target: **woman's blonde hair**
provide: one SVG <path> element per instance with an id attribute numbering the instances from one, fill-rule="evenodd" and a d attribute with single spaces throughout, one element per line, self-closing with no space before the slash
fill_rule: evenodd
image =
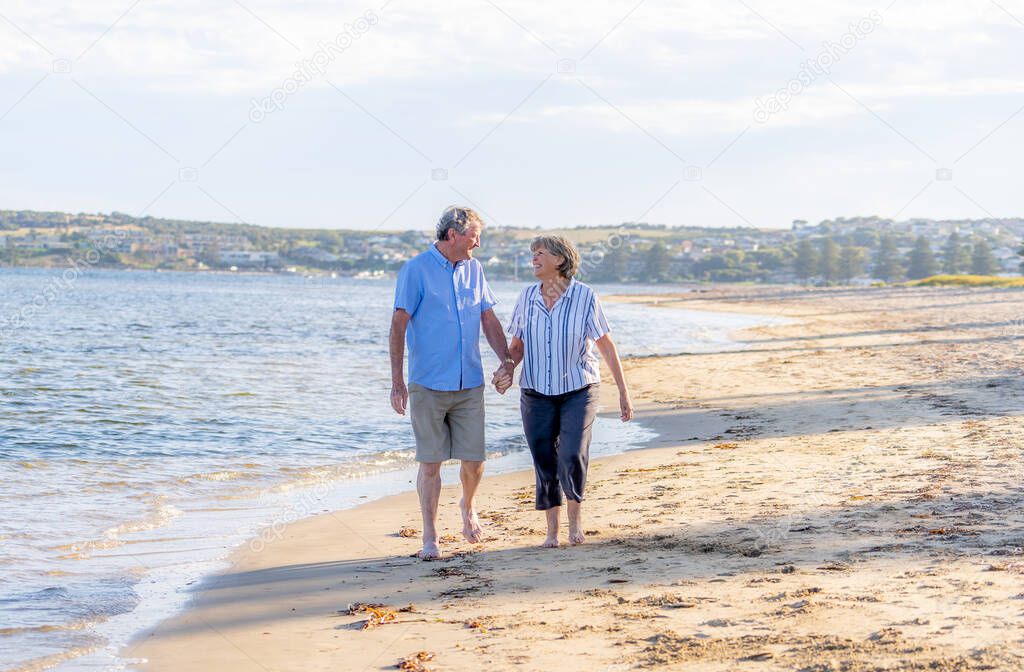
<path id="1" fill-rule="evenodd" d="M 566 238 L 559 236 L 537 236 L 530 244 L 531 253 L 542 247 L 552 254 L 564 258 L 558 269 L 559 273 L 566 279 L 570 279 L 574 277 L 580 265 L 580 255 L 575 245 Z"/>

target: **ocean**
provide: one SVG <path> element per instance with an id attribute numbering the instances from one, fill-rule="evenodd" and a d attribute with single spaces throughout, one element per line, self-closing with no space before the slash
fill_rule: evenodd
<path id="1" fill-rule="evenodd" d="M 60 269 L 5 269 L 0 269 L 0 595 L 0 670 L 121 670 L 132 663 L 116 655 L 133 634 L 184 606 L 190 584 L 219 567 L 234 547 L 266 543 L 292 520 L 412 488 L 413 442 L 408 420 L 390 410 L 387 341 L 393 285 L 391 280 L 248 274 L 199 274 L 90 270 L 63 282 Z M 624 356 L 724 350 L 739 346 L 728 338 L 730 331 L 764 323 L 763 318 L 605 302 L 614 336 Z M 528 468 L 530 462 L 519 424 L 517 389 L 503 396 L 487 391 L 488 473 Z M 608 455 L 642 445 L 652 436 L 641 424 L 600 418 L 595 429 L 593 456 Z M 499 316 L 506 323 L 522 283 L 494 282 Z M 599 294 L 688 291 L 682 287 L 594 286 Z M 498 364 L 482 342 L 486 372 Z"/>

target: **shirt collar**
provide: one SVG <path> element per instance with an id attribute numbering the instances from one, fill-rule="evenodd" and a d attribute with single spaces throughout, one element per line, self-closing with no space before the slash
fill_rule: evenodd
<path id="1" fill-rule="evenodd" d="M 436 242 L 431 244 L 429 252 L 434 259 L 444 267 L 449 270 L 456 268 L 463 262 L 461 261 L 457 262 L 453 265 L 438 248 Z"/>
<path id="2" fill-rule="evenodd" d="M 571 278 L 569 283 L 565 290 L 552 307 L 552 311 L 565 297 L 570 297 L 577 284 L 576 278 Z M 541 291 L 542 283 L 538 281 L 536 285 L 537 289 L 534 295 L 534 301 L 543 306 L 545 305 Z"/>

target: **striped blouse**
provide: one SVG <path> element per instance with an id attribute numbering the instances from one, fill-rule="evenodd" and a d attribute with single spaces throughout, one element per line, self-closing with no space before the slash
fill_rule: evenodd
<path id="1" fill-rule="evenodd" d="M 541 295 L 539 282 L 524 289 L 518 298 L 509 326 L 509 334 L 524 341 L 524 351 L 520 386 L 547 395 L 556 395 L 571 392 L 600 381 L 598 359 L 594 351 L 594 342 L 610 331 L 600 301 L 590 287 L 573 279 L 549 312 Z"/>

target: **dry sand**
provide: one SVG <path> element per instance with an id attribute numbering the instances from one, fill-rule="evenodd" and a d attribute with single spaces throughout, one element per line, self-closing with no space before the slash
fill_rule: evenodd
<path id="1" fill-rule="evenodd" d="M 450 540 L 445 561 L 426 563 L 412 558 L 419 540 L 396 535 L 402 526 L 419 527 L 415 496 L 407 494 L 297 522 L 261 552 L 239 551 L 230 570 L 203 583 L 190 609 L 141 637 L 124 655 L 150 661 L 137 667 L 146 671 L 388 670 L 420 650 L 435 654 L 424 669 L 600 671 L 643 669 L 764 670 L 957 670 L 1024 669 L 1024 513 L 1022 509 L 1021 345 L 1024 337 L 1024 292 L 1010 290 L 920 289 L 803 290 L 766 288 L 689 294 L 671 306 L 786 316 L 794 322 L 744 331 L 745 351 L 630 360 L 626 368 L 643 421 L 660 433 L 650 448 L 594 462 L 585 509 L 587 544 L 543 551 L 543 515 L 532 510 L 532 473 L 486 478 L 479 503 L 488 538 L 481 545 Z M 395 621 L 364 629 L 367 613 L 346 614 L 354 602 L 413 608 L 394 613 Z M 457 489 L 446 488 L 442 498 L 442 534 L 458 534 Z"/>

